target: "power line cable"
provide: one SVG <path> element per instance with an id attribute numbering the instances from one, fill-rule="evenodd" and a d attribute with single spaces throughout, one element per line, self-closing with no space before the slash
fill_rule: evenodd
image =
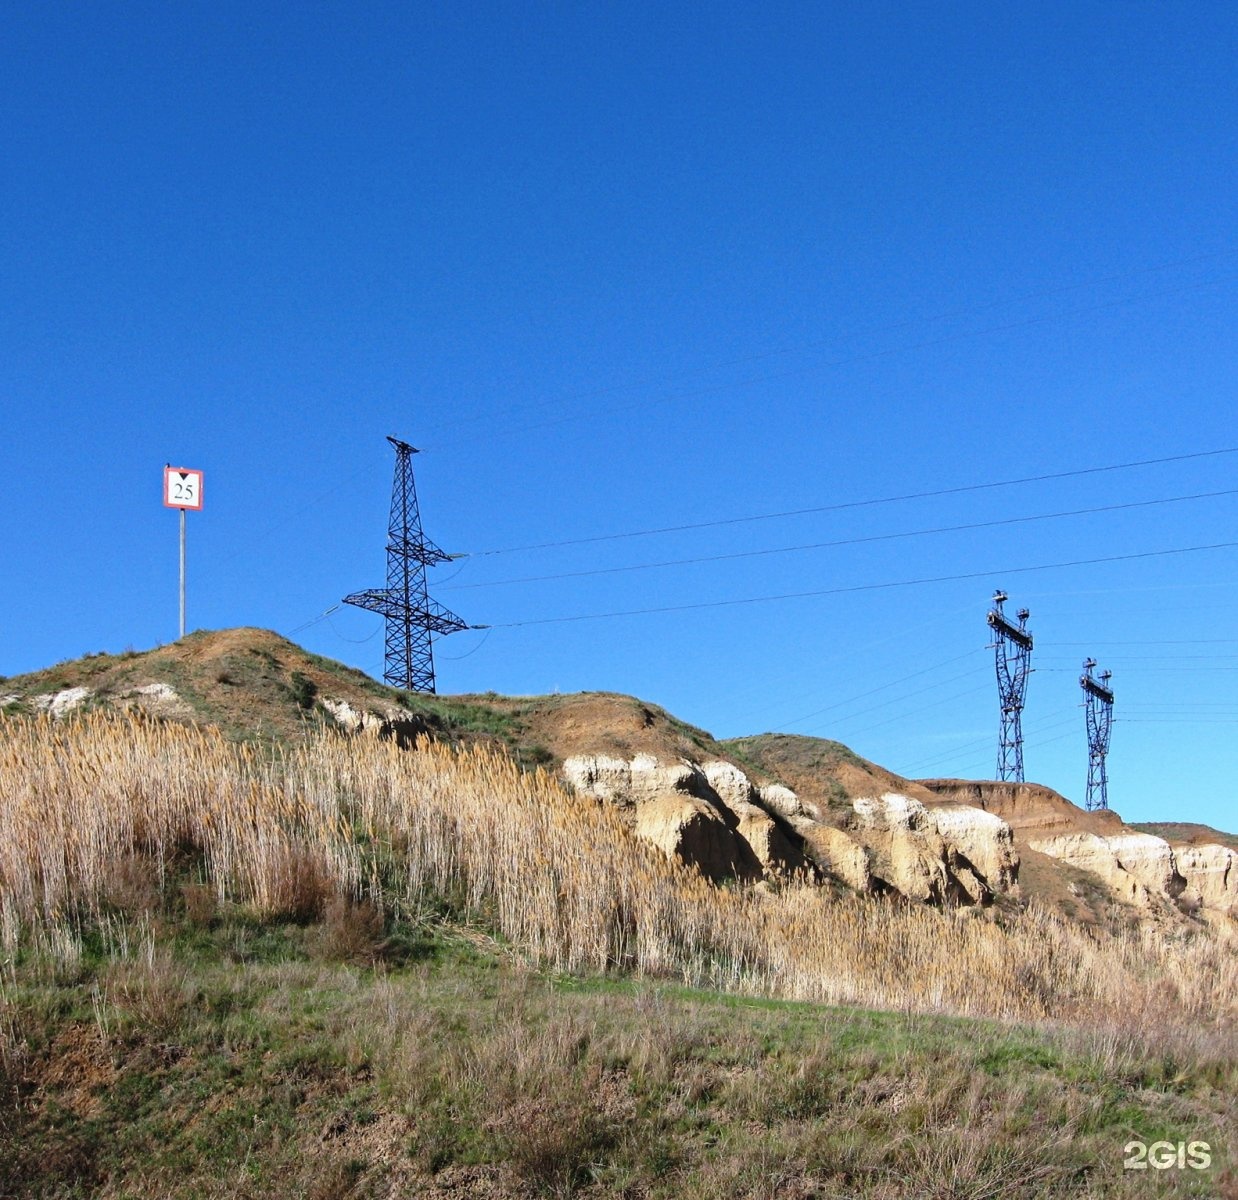
<path id="1" fill-rule="evenodd" d="M 348 637 L 339 633 L 328 612 L 327 617 L 328 625 L 332 632 L 339 640 L 353 644 L 362 644 L 367 643 L 372 640 L 383 626 L 377 624 L 370 634 L 362 638 L 354 638 Z"/>
<path id="2" fill-rule="evenodd" d="M 900 713 L 893 717 L 867 726 L 859 730 L 848 731 L 843 735 L 849 739 L 862 736 L 872 731 L 940 707 L 944 704 L 951 703 L 989 689 L 987 684 L 949 696 L 912 710 Z M 978 673 L 974 671 L 966 674 L 971 675 Z"/>
<path id="3" fill-rule="evenodd" d="M 996 747 L 995 735 L 991 734 L 959 744 L 948 750 L 936 752 L 932 755 L 913 760 L 901 773 L 918 772 L 941 763 L 948 763 L 956 760 L 963 755 L 973 757 L 970 752 L 981 747 Z M 1073 717 L 1059 718 L 1046 723 L 1041 723 L 1028 731 L 1028 737 L 1033 738 L 1068 725 L 1075 726 L 1077 718 Z"/>
<path id="4" fill-rule="evenodd" d="M 491 627 L 501 629 L 691 611 L 845 594 L 859 593 L 948 582 L 955 582 L 1076 567 L 1097 565 L 1238 548 L 1238 542 L 1219 543 L 1017 567 L 1010 567 L 949 575 L 812 590 L 763 596 L 605 612 L 492 623 Z"/>
<path id="5" fill-rule="evenodd" d="M 1089 641 L 1037 642 L 1039 646 L 1050 648 L 1071 647 L 1167 645 L 1203 645 L 1238 644 L 1238 639 L 1212 638 L 1208 639 L 1151 639 L 1120 641 Z"/>
<path id="6" fill-rule="evenodd" d="M 302 623 L 287 632 L 286 636 L 290 637 L 311 627 L 326 619 L 341 607 L 338 603 L 331 606 L 315 617 Z"/>
<path id="7" fill-rule="evenodd" d="M 966 678 L 974 676 L 982 671 L 988 672 L 989 667 L 985 665 L 967 671 L 947 679 L 938 681 L 925 687 L 894 697 L 889 698 L 867 708 L 845 715 L 833 718 L 833 722 L 841 724 L 849 722 L 859 717 L 885 708 L 892 704 L 902 702 Z M 785 723 L 787 725 L 803 723 L 798 721 Z"/>
<path id="8" fill-rule="evenodd" d="M 463 590 L 553 581 L 746 559 L 942 534 L 975 530 L 1157 506 L 1174 503 L 1236 495 L 1238 488 L 1140 501 L 977 522 L 779 547 L 561 573 L 462 584 L 439 590 Z"/>
<path id="9" fill-rule="evenodd" d="M 437 656 L 443 661 L 461 661 L 470 657 L 481 649 L 489 639 L 491 631 L 488 627 L 477 626 L 472 628 L 484 628 L 485 632 L 483 638 L 475 647 L 463 654 L 459 655 L 441 655 Z"/>
<path id="10" fill-rule="evenodd" d="M 860 694 L 797 717 L 780 723 L 784 728 L 798 724 L 889 689 L 967 658 L 981 651 L 977 648 L 910 674 Z"/>
<path id="11" fill-rule="evenodd" d="M 1164 457 L 981 483 L 885 497 L 671 526 L 660 527 L 472 552 L 461 556 L 473 558 L 557 548 L 712 528 L 883 505 L 1022 485 L 1195 460 L 1238 453 L 1238 447 L 1228 447 Z"/>

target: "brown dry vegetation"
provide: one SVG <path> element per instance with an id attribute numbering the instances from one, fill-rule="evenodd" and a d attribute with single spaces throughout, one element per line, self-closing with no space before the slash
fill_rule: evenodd
<path id="1" fill-rule="evenodd" d="M 0 720 L 0 1196 L 302 1197 L 325 1200 L 389 1197 L 862 1197 L 866 1200 L 1039 1200 L 1043 1197 L 1222 1196 L 1235 1180 L 1222 1139 L 1234 1115 L 1235 945 L 1225 928 L 1097 936 L 1044 911 L 976 913 L 834 897 L 813 886 L 715 888 L 637 839 L 615 812 L 492 750 L 321 736 L 295 748 L 240 746 L 213 729 L 98 714 L 58 724 L 42 718 Z M 1125 1140 L 1209 1139 L 1217 1164 L 1209 1173 L 1123 1174 Z M 773 997 L 894 1011 L 858 1012 Z M 929 1014 L 1004 1018 L 1021 1026 Z"/>
<path id="2" fill-rule="evenodd" d="M 325 736 L 295 749 L 264 751 L 234 744 L 212 731 L 123 718 L 94 716 L 58 725 L 42 719 L 0 723 L 0 936 L 10 949 L 33 932 L 98 920 L 116 907 L 116 892 L 137 894 L 128 907 L 151 906 L 133 869 L 134 855 L 150 864 L 158 888 L 192 861 L 219 902 L 239 902 L 262 914 L 314 918 L 335 895 L 416 920 L 432 897 L 451 896 L 461 912 L 486 922 L 531 961 L 566 971 L 622 969 L 707 986 L 796 999 L 1020 1019 L 1122 1016 L 1133 1009 L 1162 1021 L 1220 1022 L 1232 1019 L 1238 999 L 1238 963 L 1228 931 L 1174 935 L 1153 928 L 1101 939 L 1036 908 L 995 921 L 970 913 L 834 898 L 807 884 L 780 889 L 716 888 L 638 840 L 610 809 L 570 794 L 545 772 L 524 773 L 511 760 L 481 747 L 458 749 L 427 743 L 411 754 L 388 742 Z"/>

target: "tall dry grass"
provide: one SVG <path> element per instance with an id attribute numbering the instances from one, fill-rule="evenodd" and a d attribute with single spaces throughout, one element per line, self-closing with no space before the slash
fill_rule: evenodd
<path id="1" fill-rule="evenodd" d="M 1238 990 L 1238 945 L 1224 929 L 1179 936 L 1153 929 L 1101 939 L 1035 908 L 1001 926 L 967 911 L 946 912 L 857 898 L 842 902 L 805 883 L 776 891 L 716 888 L 635 837 L 614 810 L 570 793 L 546 772 L 527 773 L 493 751 L 428 744 L 409 752 L 389 742 L 328 736 L 290 751 L 238 746 L 213 731 L 96 714 L 59 725 L 45 718 L 0 721 L 0 937 L 8 947 L 67 923 L 105 919 L 118 865 L 143 856 L 165 890 L 184 862 L 195 862 L 220 903 L 243 903 L 262 913 L 312 916 L 332 895 L 357 898 L 412 919 L 446 896 L 459 912 L 483 920 L 532 960 L 561 970 L 628 970 L 708 986 L 808 1000 L 1019 1019 L 1088 1017 L 1092 1021 L 1125 1017 L 1206 1025 L 1232 1021 Z"/>

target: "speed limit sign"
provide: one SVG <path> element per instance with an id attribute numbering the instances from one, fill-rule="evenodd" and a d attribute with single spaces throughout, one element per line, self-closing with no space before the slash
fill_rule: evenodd
<path id="1" fill-rule="evenodd" d="M 164 472 L 164 506 L 185 510 L 201 510 L 203 506 L 203 471 L 176 467 L 168 465 Z"/>

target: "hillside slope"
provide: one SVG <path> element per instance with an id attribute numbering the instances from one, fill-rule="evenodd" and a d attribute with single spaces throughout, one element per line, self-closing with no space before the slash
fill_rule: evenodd
<path id="1" fill-rule="evenodd" d="M 926 1195 L 1020 1200 L 1145 1196 L 1149 1180 L 1119 1167 L 1127 1140 L 1182 1137 L 1207 1148 L 1207 1158 L 1155 1180 L 1156 1196 L 1232 1195 L 1238 945 L 1233 923 L 1146 924 L 1135 937 L 1104 937 L 1009 895 L 986 911 L 858 898 L 800 877 L 720 888 L 649 845 L 648 810 L 721 806 L 753 839 L 762 820 L 862 843 L 868 870 L 888 870 L 968 812 L 1010 828 L 981 808 L 879 790 L 901 781 L 834 743 L 799 747 L 825 805 L 794 791 L 721 743 L 630 696 L 409 698 L 256 630 L 202 635 L 156 652 L 69 664 L 0 686 L 0 858 L 0 1195 L 87 1200 L 295 1197 L 311 1200 L 532 1200 L 547 1197 L 713 1200 L 714 1196 L 922 1200 Z M 858 794 L 840 797 L 810 771 L 845 765 Z M 265 703 L 261 737 L 243 723 Z M 407 734 L 432 733 L 410 753 Z M 1045 855 L 1046 870 L 1077 870 Z"/>
<path id="2" fill-rule="evenodd" d="M 645 701 L 609 693 L 516 697 L 488 694 L 428 697 L 385 686 L 354 669 L 307 652 L 270 631 L 243 628 L 195 634 L 148 652 L 94 655 L 0 682 L 0 712 L 65 715 L 111 709 L 143 712 L 159 719 L 216 727 L 234 739 L 299 743 L 326 730 L 369 734 L 411 745 L 419 735 L 501 748 L 523 765 L 552 767 L 576 789 L 614 806 L 638 833 L 715 881 L 775 879 L 805 872 L 824 884 L 865 893 L 899 893 L 913 900 L 986 905 L 1003 896 L 1018 904 L 1034 897 L 1078 921 L 1111 923 L 1122 909 L 1175 921 L 1184 910 L 1234 911 L 1238 904 L 1238 868 L 1232 843 L 1201 828 L 1173 827 L 1173 837 L 1125 827 L 1116 812 L 1088 813 L 1041 785 L 938 779 L 908 781 L 830 740 L 772 733 L 722 741 Z"/>

